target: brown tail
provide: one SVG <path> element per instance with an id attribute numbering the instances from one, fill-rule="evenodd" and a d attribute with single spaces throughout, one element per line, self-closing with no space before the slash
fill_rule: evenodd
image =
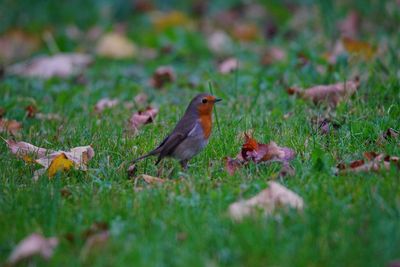
<path id="1" fill-rule="evenodd" d="M 150 156 L 151 156 L 155 155 L 159 153 L 157 150 L 154 150 L 150 152 L 149 153 L 142 156 L 131 161 L 131 164 L 133 164 L 137 162 Z"/>

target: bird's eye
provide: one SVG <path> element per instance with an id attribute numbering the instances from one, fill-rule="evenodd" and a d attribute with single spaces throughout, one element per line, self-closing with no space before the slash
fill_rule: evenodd
<path id="1" fill-rule="evenodd" d="M 205 97 L 203 100 L 202 98 L 202 103 L 204 103 L 204 104 L 208 102 L 208 101 Z"/>

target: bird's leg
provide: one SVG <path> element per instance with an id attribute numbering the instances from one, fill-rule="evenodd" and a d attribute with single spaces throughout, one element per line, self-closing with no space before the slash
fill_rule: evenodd
<path id="1" fill-rule="evenodd" d="M 188 167 L 188 160 L 182 160 L 179 162 L 182 167 L 184 171 L 186 171 Z"/>

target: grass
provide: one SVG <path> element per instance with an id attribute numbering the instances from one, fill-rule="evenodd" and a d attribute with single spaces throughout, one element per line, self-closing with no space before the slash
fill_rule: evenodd
<path id="1" fill-rule="evenodd" d="M 266 67 L 259 66 L 259 57 L 244 45 L 237 44 L 234 55 L 243 61 L 242 68 L 236 73 L 225 75 L 217 73 L 215 60 L 206 48 L 204 38 L 195 33 L 177 30 L 157 37 L 154 33 L 144 34 L 138 42 L 160 44 L 165 40 L 178 43 L 180 49 L 151 61 L 117 61 L 97 59 L 85 74 L 89 83 L 82 85 L 73 80 L 52 79 L 47 81 L 6 77 L 0 82 L 0 106 L 7 110 L 6 118 L 21 120 L 24 126 L 19 139 L 47 148 L 62 149 L 91 144 L 96 152 L 87 172 L 73 171 L 67 174 L 58 174 L 52 181 L 43 177 L 37 182 L 32 182 L 34 168 L 11 156 L 5 144 L 0 146 L 0 262 L 4 262 L 17 243 L 31 232 L 39 232 L 47 236 L 59 236 L 60 243 L 50 261 L 34 258 L 37 266 L 349 266 L 383 266 L 400 257 L 400 176 L 397 168 L 386 171 L 336 176 L 333 169 L 340 160 L 347 162 L 360 158 L 365 151 L 375 151 L 400 156 L 399 140 L 388 141 L 379 147 L 375 142 L 378 136 L 389 127 L 400 129 L 400 88 L 397 71 L 398 53 L 389 51 L 373 60 L 354 60 L 336 65 L 325 74 L 318 74 L 315 63 L 326 50 L 319 38 L 313 28 L 306 28 L 291 42 L 280 36 L 272 42 L 288 50 L 288 61 Z M 209 92 L 210 81 L 215 95 L 224 99 L 217 107 L 219 131 L 215 124 L 210 142 L 203 152 L 193 159 L 187 172 L 182 174 L 178 162 L 166 160 L 163 166 L 165 175 L 172 167 L 171 179 L 185 178 L 179 182 L 136 192 L 132 181 L 126 175 L 127 162 L 154 148 L 172 128 L 179 119 L 190 100 L 197 92 Z M 240 133 L 253 129 L 255 137 L 262 142 L 274 141 L 279 145 L 293 148 L 298 155 L 292 163 L 296 170 L 296 175 L 278 181 L 304 198 L 306 206 L 302 213 L 290 212 L 267 218 L 253 217 L 236 224 L 227 215 L 227 206 L 236 200 L 252 196 L 266 187 L 266 183 L 279 169 L 279 165 L 252 165 L 229 177 L 224 168 L 224 157 L 236 155 L 242 143 Z M 342 81 L 357 73 L 363 78 L 361 88 L 351 100 L 341 104 L 329 114 L 342 125 L 339 129 L 327 135 L 320 135 L 310 124 L 311 116 L 327 114 L 326 109 L 286 95 L 284 82 L 305 87 Z M 119 107 L 108 110 L 99 117 L 92 112 L 95 102 L 106 96 L 128 101 L 143 90 L 160 109 L 155 123 L 144 126 L 137 136 L 127 135 L 124 130 L 132 111 Z M 80 235 L 95 222 L 107 222 L 110 227 L 111 237 L 106 247 L 95 250 L 86 257 L 82 254 L 83 240 Z M 173 65 L 179 77 L 177 82 L 160 91 L 149 87 L 146 82 L 156 67 L 163 64 Z M 44 113 L 57 112 L 66 118 L 61 122 L 26 118 L 24 108 L 33 101 Z M 153 158 L 139 163 L 138 173 L 158 175 Z M 389 31 L 381 34 L 392 48 L 400 46 L 399 39 Z M 297 52 L 305 52 L 312 62 L 304 67 L 297 67 Z M 66 187 L 72 194 L 64 198 L 59 191 Z M 65 236 L 72 233 L 76 240 L 70 243 Z M 199 82 L 193 89 L 187 85 L 193 80 Z M 293 111 L 292 116 L 285 120 L 282 115 Z M 382 65 L 389 71 L 383 72 Z"/>

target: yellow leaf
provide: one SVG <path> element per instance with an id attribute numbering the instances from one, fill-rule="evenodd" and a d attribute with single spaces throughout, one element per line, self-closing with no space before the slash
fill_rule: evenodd
<path id="1" fill-rule="evenodd" d="M 375 52 L 375 49 L 369 44 L 368 43 L 355 40 L 345 37 L 342 40 L 343 45 L 345 48 L 347 52 L 354 54 L 358 54 L 362 56 L 366 59 L 370 59 L 374 56 Z"/>
<path id="2" fill-rule="evenodd" d="M 70 170 L 74 163 L 72 162 L 74 161 L 69 160 L 64 153 L 61 153 L 61 154 L 55 157 L 51 163 L 48 169 L 48 174 L 50 178 L 54 176 L 58 171 L 66 171 Z"/>
<path id="3" fill-rule="evenodd" d="M 134 43 L 124 35 L 117 33 L 108 33 L 102 36 L 97 45 L 96 51 L 98 55 L 105 57 L 117 59 L 121 59 L 130 58 L 134 57 L 137 53 L 137 49 Z"/>
<path id="4" fill-rule="evenodd" d="M 152 17 L 152 21 L 154 26 L 158 31 L 162 31 L 168 28 L 180 26 L 186 26 L 190 23 L 190 19 L 184 14 L 178 11 L 172 11 L 168 13 L 154 13 Z"/>

